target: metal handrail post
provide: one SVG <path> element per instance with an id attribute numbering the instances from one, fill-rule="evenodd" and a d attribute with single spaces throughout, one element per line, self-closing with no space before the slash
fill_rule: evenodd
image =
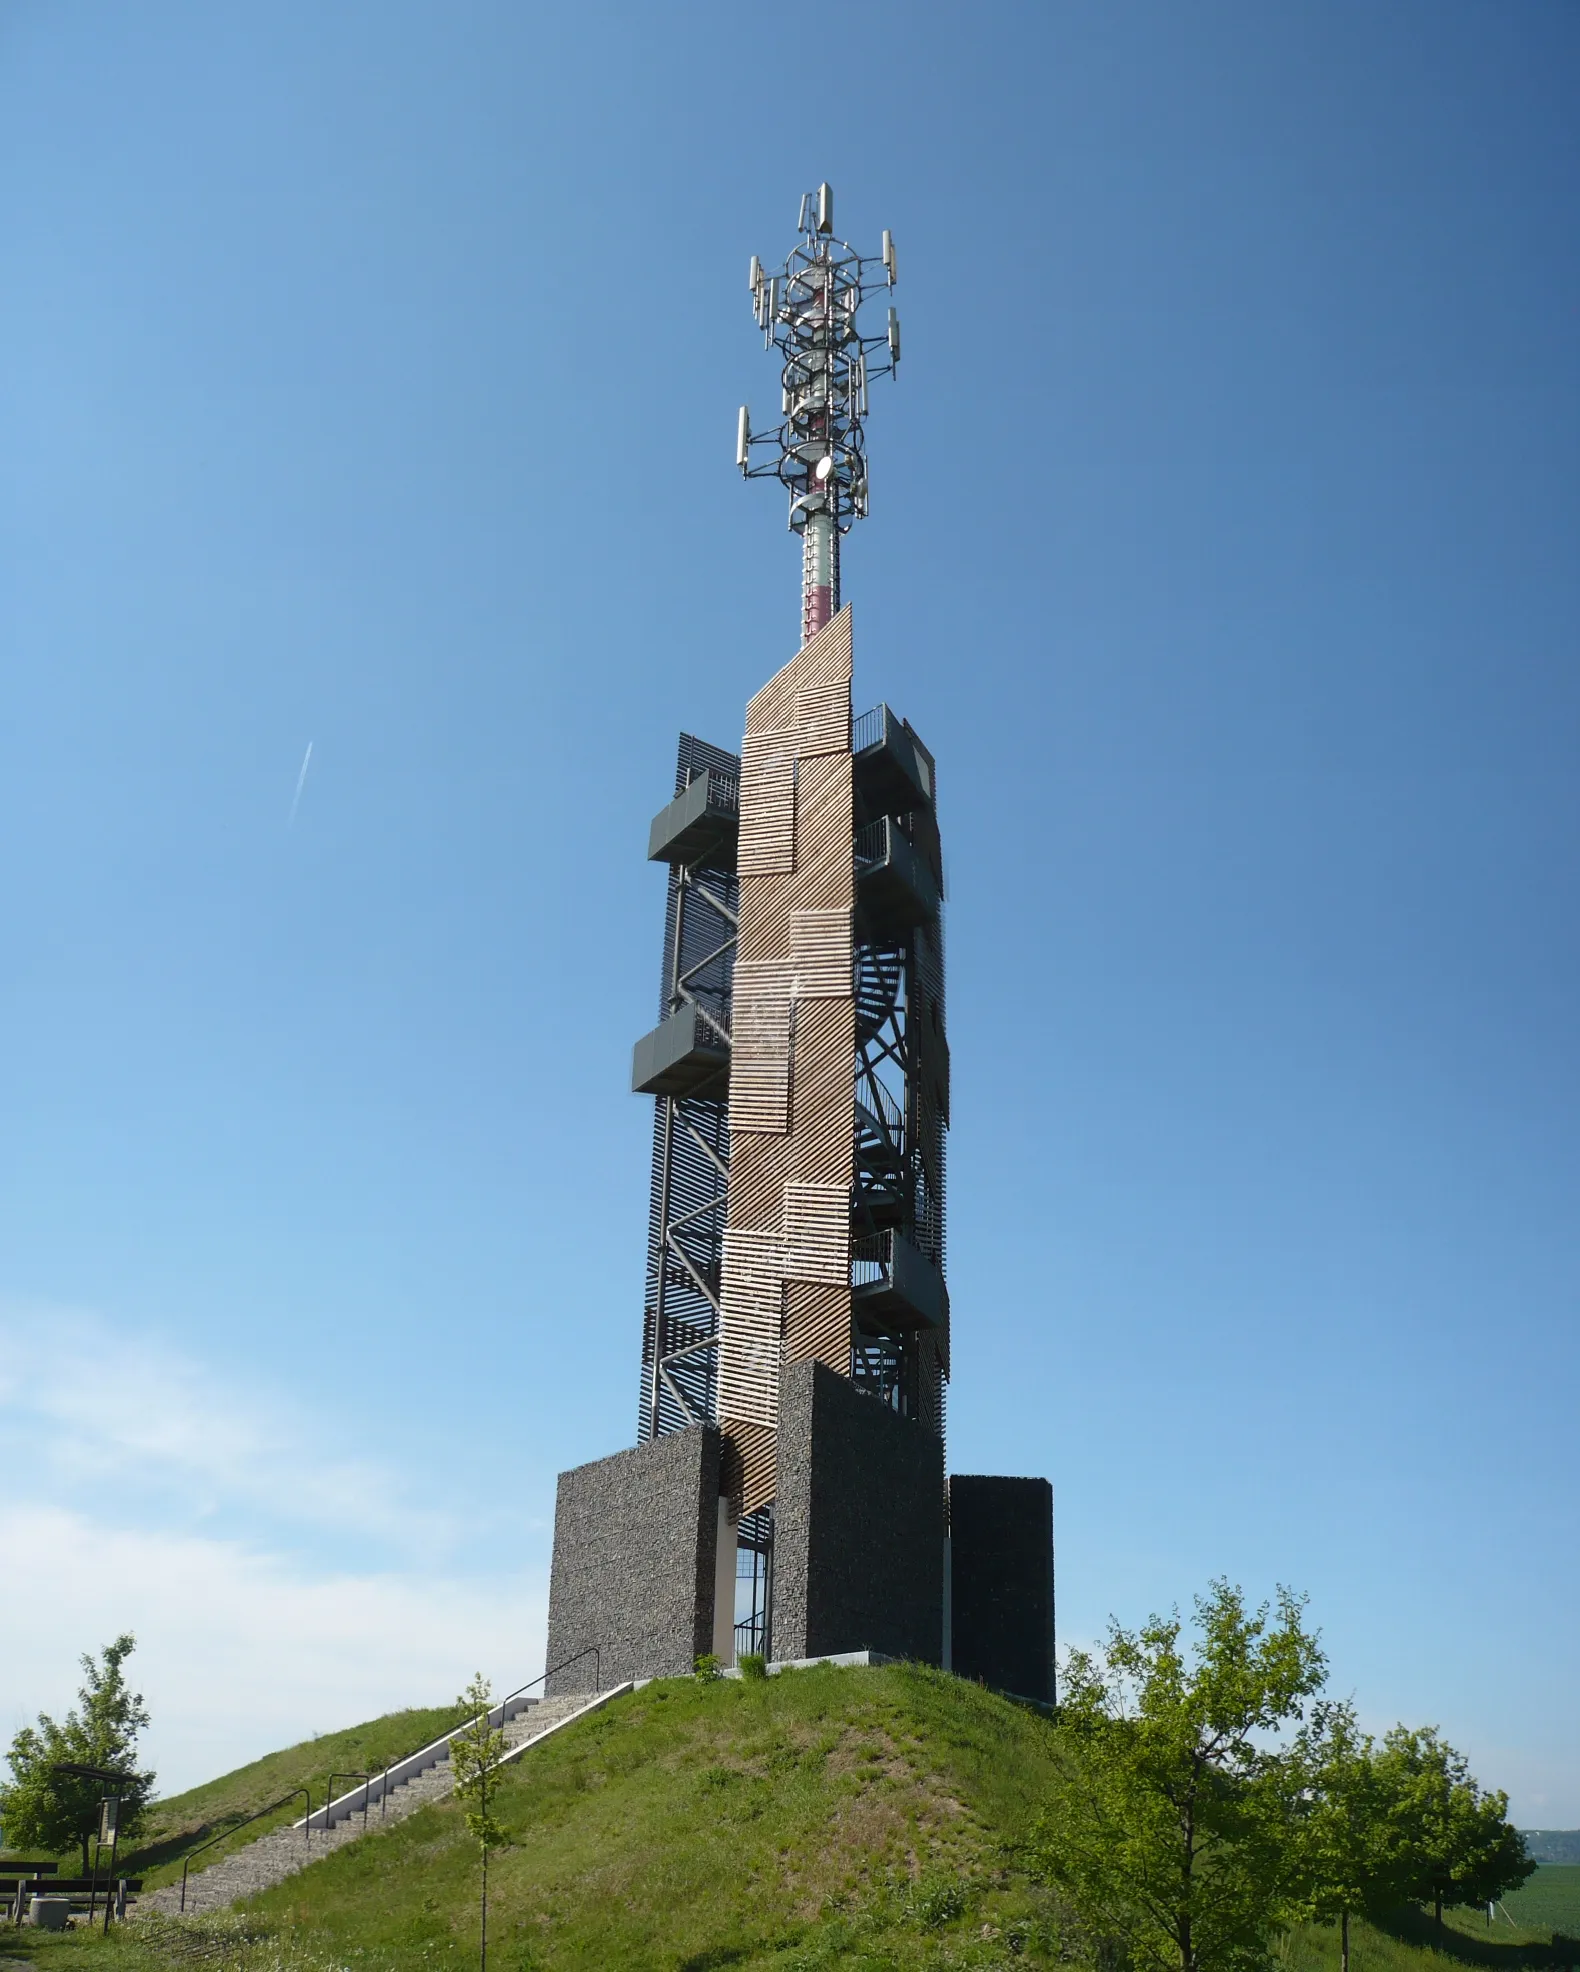
<path id="1" fill-rule="evenodd" d="M 183 1862 L 179 1913 L 184 1914 L 188 1874 L 191 1861 L 206 1850 L 227 1839 L 246 1826 L 274 1812 L 288 1802 L 300 1797 L 305 1800 L 304 1838 L 310 1849 L 310 1830 L 311 1802 L 310 1789 L 304 1787 L 293 1790 L 273 1803 L 236 1823 L 188 1853 Z"/>
<path id="2" fill-rule="evenodd" d="M 324 1812 L 326 1817 L 323 1833 L 327 1836 L 330 1831 L 330 1826 L 328 1818 L 329 1808 L 334 1799 L 333 1783 L 336 1778 L 343 1777 L 361 1780 L 364 1784 L 364 1800 L 362 1806 L 364 1826 L 366 1826 L 368 1806 L 368 1792 L 372 1775 L 360 1770 L 331 1770 L 326 1785 L 326 1796 Z"/>

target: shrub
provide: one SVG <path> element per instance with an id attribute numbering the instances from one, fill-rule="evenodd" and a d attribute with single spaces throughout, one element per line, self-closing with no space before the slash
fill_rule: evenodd
<path id="1" fill-rule="evenodd" d="M 962 1916 L 966 1905 L 965 1887 L 954 1878 L 933 1878 L 920 1881 L 913 1886 L 908 1898 L 911 1915 L 919 1923 L 928 1929 L 939 1929 Z"/>
<path id="2" fill-rule="evenodd" d="M 739 1667 L 742 1678 L 749 1681 L 758 1680 L 766 1680 L 768 1674 L 766 1658 L 760 1653 L 746 1653 L 739 1658 Z"/>

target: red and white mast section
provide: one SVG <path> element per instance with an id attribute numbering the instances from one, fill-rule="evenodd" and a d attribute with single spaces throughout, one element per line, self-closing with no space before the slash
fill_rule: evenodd
<path id="1" fill-rule="evenodd" d="M 782 358 L 781 424 L 773 432 L 753 433 L 747 406 L 738 413 L 737 464 L 744 477 L 778 477 L 789 491 L 789 528 L 803 538 L 801 640 L 804 645 L 840 608 L 840 538 L 868 509 L 868 479 L 864 435 L 869 379 L 896 373 L 900 355 L 899 320 L 891 305 L 883 332 L 864 335 L 859 318 L 862 302 L 879 289 L 895 286 L 896 266 L 892 236 L 885 230 L 879 256 L 864 256 L 833 236 L 833 192 L 827 183 L 801 199 L 800 240 L 777 273 L 767 274 L 756 255 L 750 261 L 749 278 L 756 321 Z"/>

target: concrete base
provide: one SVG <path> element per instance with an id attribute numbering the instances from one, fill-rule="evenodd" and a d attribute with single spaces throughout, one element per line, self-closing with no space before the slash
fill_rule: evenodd
<path id="1" fill-rule="evenodd" d="M 715 1565 L 719 1525 L 719 1433 L 700 1426 L 562 1473 L 558 1482 L 546 1660 L 553 1673 L 545 1686 L 549 1696 L 600 1689 L 636 1677 L 687 1675 L 714 1644 Z"/>
<path id="2" fill-rule="evenodd" d="M 943 1447 L 938 1437 L 892 1411 L 819 1362 L 790 1365 L 782 1373 L 777 1441 L 778 1493 L 775 1508 L 772 1639 L 775 1660 L 804 1660 L 860 1651 L 939 1664 L 942 1651 L 944 1507 Z"/>
<path id="3" fill-rule="evenodd" d="M 1025 1698 L 1051 1703 L 1054 1698 L 1054 1565 L 1051 1485 L 1044 1479 L 955 1474 L 949 1481 L 952 1669 L 956 1674 Z"/>

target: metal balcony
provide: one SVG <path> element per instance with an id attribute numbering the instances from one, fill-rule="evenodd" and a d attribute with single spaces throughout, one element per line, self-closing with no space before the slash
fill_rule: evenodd
<path id="1" fill-rule="evenodd" d="M 635 1093 L 663 1096 L 689 1095 L 713 1078 L 720 1078 L 718 1093 L 721 1099 L 727 1094 L 727 1075 L 730 1057 L 727 1045 L 693 1005 L 686 1005 L 637 1042 L 633 1053 L 632 1086 Z"/>
<path id="2" fill-rule="evenodd" d="M 895 1230 L 857 1239 L 853 1243 L 852 1268 L 853 1305 L 857 1317 L 869 1315 L 892 1329 L 942 1328 L 948 1317 L 947 1289 L 941 1271 L 909 1240 Z"/>
<path id="3" fill-rule="evenodd" d="M 880 704 L 856 718 L 853 728 L 854 775 L 856 788 L 869 816 L 903 814 L 934 799 L 933 759 L 907 724 L 895 716 L 886 704 Z"/>
<path id="4" fill-rule="evenodd" d="M 705 860 L 733 860 L 739 817 L 739 784 L 713 771 L 699 773 L 681 794 L 655 817 L 650 827 L 648 860 L 689 865 Z"/>
<path id="5" fill-rule="evenodd" d="M 896 936 L 936 916 L 941 901 L 936 881 L 924 858 L 890 818 L 885 817 L 858 830 L 855 837 L 857 897 L 875 937 Z"/>

